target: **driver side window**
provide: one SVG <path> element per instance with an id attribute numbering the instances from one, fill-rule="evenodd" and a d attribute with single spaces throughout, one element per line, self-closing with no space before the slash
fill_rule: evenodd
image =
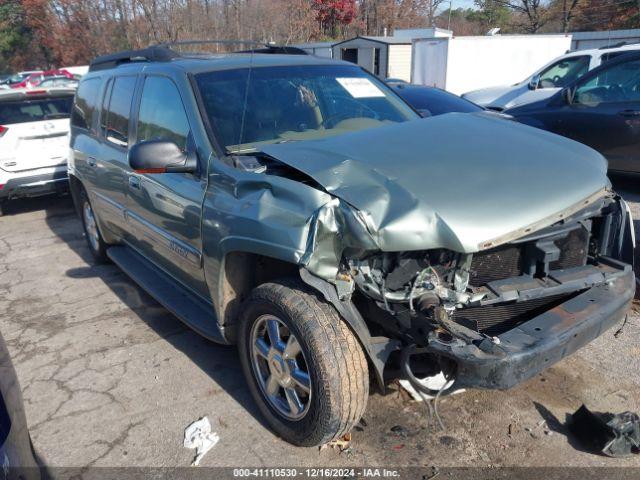
<path id="1" fill-rule="evenodd" d="M 588 80 L 578 85 L 574 94 L 573 103 L 593 106 L 604 103 L 631 102 L 640 102 L 640 59 L 635 60 L 624 62 L 603 70 Z"/>
<path id="2" fill-rule="evenodd" d="M 588 72 L 590 61 L 590 56 L 581 56 L 562 59 L 549 67 L 540 74 L 539 88 L 562 88 Z"/>
<path id="3" fill-rule="evenodd" d="M 137 141 L 154 140 L 165 140 L 175 142 L 181 150 L 185 152 L 187 145 L 187 140 L 190 130 L 188 119 L 178 90 L 175 84 L 169 78 L 152 76 L 145 79 L 138 118 Z"/>

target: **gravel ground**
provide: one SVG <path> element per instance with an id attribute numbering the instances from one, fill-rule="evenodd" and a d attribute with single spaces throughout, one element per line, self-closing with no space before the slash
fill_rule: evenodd
<path id="1" fill-rule="evenodd" d="M 640 411 L 640 317 L 634 309 L 622 334 L 615 338 L 615 328 L 567 359 L 524 384 L 506 392 L 470 391 L 440 400 L 439 410 L 446 428 L 442 431 L 428 418 L 425 405 L 411 401 L 393 386 L 387 395 L 372 393 L 363 425 L 354 431 L 351 449 L 342 453 L 335 449 L 302 449 L 286 444 L 269 431 L 253 403 L 243 380 L 235 348 L 211 344 L 186 328 L 112 265 L 93 266 L 69 198 L 46 198 L 15 203 L 0 221 L 0 328 L 8 344 L 23 390 L 27 417 L 35 450 L 43 462 L 50 466 L 188 466 L 194 453 L 182 447 L 184 427 L 206 414 L 222 440 L 201 462 L 207 466 L 502 466 L 640 466 L 640 455 L 627 459 L 612 459 L 583 452 L 563 427 L 566 416 L 584 403 L 597 411 Z M 616 182 L 640 219 L 640 189 L 636 181 Z"/>

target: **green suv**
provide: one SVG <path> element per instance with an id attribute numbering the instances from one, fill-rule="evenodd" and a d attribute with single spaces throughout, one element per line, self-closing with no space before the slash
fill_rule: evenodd
<path id="1" fill-rule="evenodd" d="M 604 159 L 594 151 L 573 141 L 482 113 L 445 115 L 423 119 L 386 85 L 354 64 L 306 55 L 294 49 L 271 46 L 241 53 L 209 55 L 179 53 L 165 45 L 96 58 L 79 86 L 72 114 L 70 186 L 95 261 L 113 261 L 170 311 L 205 337 L 224 344 L 237 344 L 250 391 L 273 429 L 290 443 L 307 446 L 322 444 L 346 434 L 364 413 L 371 379 L 381 387 L 397 371 L 424 395 L 441 395 L 460 387 L 506 389 L 529 378 L 589 342 L 623 318 L 634 293 L 632 221 L 625 203 L 610 188 Z"/>

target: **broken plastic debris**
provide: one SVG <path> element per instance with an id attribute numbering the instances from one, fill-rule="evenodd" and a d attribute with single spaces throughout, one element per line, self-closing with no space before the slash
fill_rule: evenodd
<path id="1" fill-rule="evenodd" d="M 576 412 L 572 414 L 568 426 L 573 435 L 588 449 L 594 453 L 602 453 L 611 457 L 624 457 L 636 453 L 640 453 L 640 418 L 637 414 L 630 412 L 624 412 L 619 414 L 592 412 L 583 404 Z"/>
<path id="2" fill-rule="evenodd" d="M 185 430 L 183 446 L 189 449 L 196 449 L 196 455 L 191 465 L 194 466 L 198 466 L 201 460 L 207 452 L 217 444 L 219 440 L 219 435 L 215 432 L 211 432 L 211 424 L 206 416 L 189 425 Z"/>

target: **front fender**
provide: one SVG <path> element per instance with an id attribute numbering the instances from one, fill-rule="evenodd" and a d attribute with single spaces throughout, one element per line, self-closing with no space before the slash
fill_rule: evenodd
<path id="1" fill-rule="evenodd" d="M 300 268 L 300 277 L 305 283 L 320 293 L 324 299 L 333 305 L 341 316 L 347 323 L 360 342 L 368 358 L 370 365 L 373 367 L 376 380 L 382 392 L 385 389 L 383 375 L 385 365 L 391 353 L 400 349 L 401 343 L 397 340 L 392 339 L 385 337 L 372 337 L 368 327 L 365 322 L 360 313 L 350 299 L 346 299 L 340 300 L 334 286 L 325 280 L 312 274 L 306 268 Z"/>

